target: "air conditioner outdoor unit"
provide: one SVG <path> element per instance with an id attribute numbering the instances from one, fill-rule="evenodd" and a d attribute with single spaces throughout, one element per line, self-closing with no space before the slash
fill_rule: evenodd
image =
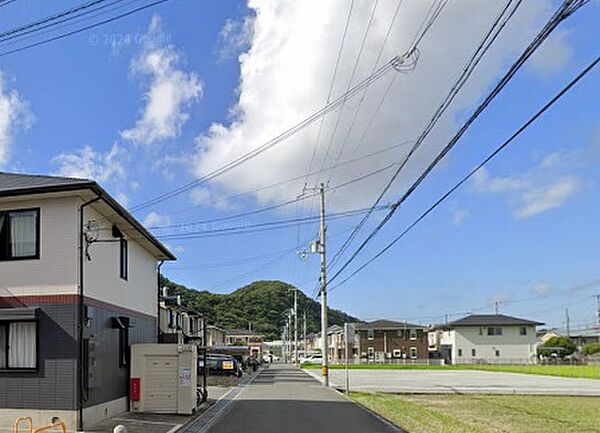
<path id="1" fill-rule="evenodd" d="M 130 389 L 131 411 L 142 413 L 173 414 L 193 414 L 197 407 L 197 366 L 198 358 L 196 345 L 160 344 L 140 344 L 131 346 L 131 368 Z"/>

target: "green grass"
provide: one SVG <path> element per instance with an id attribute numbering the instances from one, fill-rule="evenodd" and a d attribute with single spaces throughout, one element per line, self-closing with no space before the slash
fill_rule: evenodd
<path id="1" fill-rule="evenodd" d="M 351 399 L 381 415 L 410 433 L 498 433 L 502 432 L 519 433 L 585 433 L 600 432 L 600 399 L 591 397 L 480 395 L 409 395 L 351 393 Z"/>
<path id="2" fill-rule="evenodd" d="M 358 364 L 349 366 L 350 369 L 364 369 L 369 370 L 374 369 L 397 370 L 395 369 L 406 370 L 477 370 L 531 374 L 576 378 L 600 379 L 600 365 L 573 366 L 567 365 L 454 365 L 450 366 L 430 365 L 401 365 L 379 364 Z M 321 368 L 320 365 L 310 365 L 302 365 L 303 368 Z M 343 365 L 331 365 L 330 369 L 343 369 Z"/>

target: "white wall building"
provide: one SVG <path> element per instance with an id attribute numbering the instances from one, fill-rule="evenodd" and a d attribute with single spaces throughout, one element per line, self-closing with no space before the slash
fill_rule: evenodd
<path id="1" fill-rule="evenodd" d="M 474 364 L 479 363 L 502 364 L 523 364 L 536 363 L 537 359 L 536 352 L 537 346 L 536 327 L 544 324 L 539 322 L 498 314 L 492 315 L 471 315 L 444 325 L 436 326 L 430 333 L 429 346 L 431 351 L 437 352 L 449 364 Z"/>

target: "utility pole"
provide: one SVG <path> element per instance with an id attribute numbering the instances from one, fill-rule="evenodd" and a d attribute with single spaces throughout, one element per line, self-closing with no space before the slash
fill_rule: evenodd
<path id="1" fill-rule="evenodd" d="M 499 313 L 499 301 L 496 300 L 494 303 L 495 307 L 495 314 L 498 315 Z"/>
<path id="2" fill-rule="evenodd" d="M 600 294 L 595 295 L 595 296 L 597 303 L 597 325 L 599 331 L 600 329 Z"/>
<path id="3" fill-rule="evenodd" d="M 303 314 L 303 354 L 306 359 L 307 356 L 307 334 L 306 311 L 304 311 Z"/>
<path id="4" fill-rule="evenodd" d="M 293 361 L 293 349 L 292 345 L 293 345 L 291 333 L 292 325 L 292 309 L 288 309 L 288 340 L 289 348 L 288 352 L 289 356 L 289 362 L 292 363 Z"/>
<path id="5" fill-rule="evenodd" d="M 297 307 L 298 307 L 297 300 L 297 291 L 298 291 L 295 287 L 294 292 L 294 307 L 293 311 L 294 317 L 294 364 L 297 365 L 299 364 L 298 357 L 298 328 Z"/>
<path id="6" fill-rule="evenodd" d="M 325 187 L 324 183 L 321 183 L 319 188 L 320 198 L 320 232 L 319 249 L 321 256 L 321 318 L 322 340 L 322 372 L 324 384 L 325 386 L 329 386 L 328 364 L 328 353 L 327 330 L 328 326 L 327 309 L 327 291 L 326 258 L 326 238 L 325 205 Z"/>
<path id="7" fill-rule="evenodd" d="M 567 337 L 570 337 L 570 321 L 569 312 L 568 308 L 565 308 L 566 324 L 566 329 Z"/>

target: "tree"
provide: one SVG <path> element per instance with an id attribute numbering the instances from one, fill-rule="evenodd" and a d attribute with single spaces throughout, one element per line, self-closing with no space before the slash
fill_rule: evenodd
<path id="1" fill-rule="evenodd" d="M 600 343 L 589 343 L 582 348 L 582 354 L 588 356 L 593 355 L 599 353 L 600 353 Z"/>
<path id="2" fill-rule="evenodd" d="M 563 357 L 570 355 L 574 353 L 576 349 L 576 345 L 567 337 L 552 337 L 544 343 L 538 347 L 538 354 L 541 355 L 548 356 L 555 355 L 562 358 Z"/>

